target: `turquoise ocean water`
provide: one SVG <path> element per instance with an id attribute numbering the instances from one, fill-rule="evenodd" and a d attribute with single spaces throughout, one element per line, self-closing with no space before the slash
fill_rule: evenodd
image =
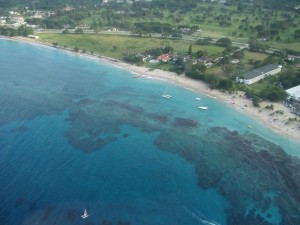
<path id="1" fill-rule="evenodd" d="M 259 123 L 224 104 L 205 96 L 162 81 L 142 78 L 134 79 L 132 73 L 94 59 L 90 59 L 48 47 L 4 40 L 0 41 L 0 224 L 10 225 L 29 224 L 47 224 L 141 225 L 202 224 L 207 225 L 222 224 L 300 224 L 300 142 L 290 140 L 273 132 Z M 160 97 L 165 89 L 173 96 L 170 100 Z M 86 207 L 90 216 L 83 220 L 80 216 Z M 202 111 L 198 109 L 199 104 L 208 106 L 208 110 Z M 202 101 L 196 101 L 195 97 L 200 97 Z M 252 123 L 253 129 L 247 127 Z"/>

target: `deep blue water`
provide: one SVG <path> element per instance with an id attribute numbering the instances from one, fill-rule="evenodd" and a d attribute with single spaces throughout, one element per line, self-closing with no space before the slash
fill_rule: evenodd
<path id="1" fill-rule="evenodd" d="M 299 200 L 297 194 L 292 191 L 300 185 L 299 172 L 299 143 L 280 136 L 225 104 L 165 82 L 147 79 L 134 79 L 131 73 L 94 59 L 89 59 L 48 47 L 26 44 L 4 40 L 0 40 L 0 210 L 1 224 L 11 225 L 24 224 L 130 224 L 156 225 L 183 224 L 255 224 L 262 220 L 274 224 L 291 224 L 300 220 L 296 217 Z M 200 104 L 194 97 L 201 97 L 201 103 L 210 109 L 202 112 L 197 108 Z M 173 97 L 168 100 L 161 98 L 161 94 L 166 88 Z M 91 216 L 84 220 L 80 216 L 86 207 Z M 253 129 L 247 129 L 247 124 L 253 124 Z"/>

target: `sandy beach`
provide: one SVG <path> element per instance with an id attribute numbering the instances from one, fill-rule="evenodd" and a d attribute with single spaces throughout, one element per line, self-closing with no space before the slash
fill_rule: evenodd
<path id="1" fill-rule="evenodd" d="M 168 81 L 180 86 L 211 97 L 230 105 L 235 110 L 237 110 L 253 118 L 267 126 L 276 132 L 291 139 L 300 140 L 300 123 L 298 122 L 289 122 L 289 118 L 295 118 L 296 116 L 299 122 L 300 118 L 291 112 L 290 109 L 281 103 L 273 103 L 265 101 L 260 104 L 260 108 L 254 107 L 249 99 L 245 98 L 243 92 L 238 92 L 231 94 L 224 93 L 218 90 L 211 90 L 208 85 L 201 81 L 191 79 L 182 74 L 183 75 L 177 75 L 176 73 L 155 69 L 157 70 L 150 70 L 149 68 L 128 64 L 116 59 L 93 54 L 93 55 L 81 53 L 74 53 L 81 55 L 98 59 L 124 69 L 130 70 L 133 74 L 133 79 L 146 79 L 153 78 Z M 41 42 L 36 39 L 21 37 L 15 37 L 11 38 L 5 38 L 7 39 L 31 43 L 34 43 L 52 46 L 53 45 Z M 273 110 L 264 108 L 267 106 L 273 104 Z M 65 50 L 74 52 L 70 49 L 63 49 Z"/>

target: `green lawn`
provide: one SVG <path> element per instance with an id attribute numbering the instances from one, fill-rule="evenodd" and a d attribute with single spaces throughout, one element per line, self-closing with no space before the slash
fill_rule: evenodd
<path id="1" fill-rule="evenodd" d="M 133 54 L 142 53 L 149 49 L 153 48 L 164 47 L 167 45 L 169 45 L 175 49 L 173 50 L 179 53 L 183 53 L 187 52 L 191 42 L 182 40 L 163 39 L 147 37 L 119 36 L 121 35 L 86 35 L 66 34 L 68 35 L 60 34 L 50 34 L 40 33 L 39 36 L 41 41 L 51 43 L 58 43 L 60 46 L 72 48 L 77 47 L 81 50 L 85 50 L 89 52 L 92 52 L 106 56 L 117 58 L 122 58 L 124 54 Z M 213 45 L 201 46 L 193 45 L 192 49 L 194 53 L 200 50 L 209 52 L 207 53 L 212 56 L 221 54 L 224 48 Z"/>
<path id="2" fill-rule="evenodd" d="M 247 62 L 250 60 L 254 60 L 252 61 L 259 60 L 261 61 L 268 57 L 268 55 L 264 53 L 254 52 L 246 51 L 244 52 L 245 54 L 242 60 L 242 62 L 248 63 Z"/>
<path id="3" fill-rule="evenodd" d="M 289 49 L 287 50 L 292 50 L 300 52 L 300 45 L 299 41 L 298 43 L 290 43 L 274 42 L 268 42 L 268 45 L 273 48 L 282 50 Z"/>
<path id="4" fill-rule="evenodd" d="M 275 76 L 271 76 L 267 78 L 261 80 L 253 84 L 248 86 L 248 88 L 252 90 L 256 93 L 259 93 L 263 90 L 268 88 L 269 87 L 275 87 L 276 85 L 276 80 L 278 76 L 279 75 L 273 75 Z"/>

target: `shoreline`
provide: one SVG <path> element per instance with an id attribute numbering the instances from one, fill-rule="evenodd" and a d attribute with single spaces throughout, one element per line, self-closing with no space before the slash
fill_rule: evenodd
<path id="1" fill-rule="evenodd" d="M 244 98 L 244 93 L 240 91 L 236 92 L 233 94 L 227 94 L 215 89 L 210 89 L 208 85 L 203 82 L 198 80 L 194 80 L 183 75 L 178 75 L 172 72 L 156 69 L 150 72 L 149 68 L 132 65 L 122 62 L 108 62 L 114 64 L 121 68 L 129 70 L 135 74 L 139 74 L 139 78 L 143 78 L 147 79 L 151 78 L 163 80 L 170 82 L 183 88 L 187 89 L 214 99 L 221 102 L 229 105 L 235 110 L 237 110 L 244 114 L 265 125 L 271 129 L 276 133 L 283 135 L 289 138 L 294 140 L 299 141 L 300 135 L 300 122 L 288 123 L 288 119 L 296 117 L 300 119 L 298 116 L 290 112 L 290 109 L 281 103 L 275 103 L 266 101 L 260 102 L 260 108 L 254 107 L 251 100 Z M 272 104 L 274 106 L 274 110 L 266 109 L 265 107 Z M 277 113 L 276 112 L 283 111 L 283 114 Z"/>
<path id="2" fill-rule="evenodd" d="M 128 70 L 134 75 L 133 78 L 154 79 L 163 80 L 198 93 L 202 94 L 231 106 L 234 110 L 238 110 L 245 115 L 250 117 L 263 124 L 268 127 L 276 133 L 293 140 L 299 141 L 300 137 L 300 122 L 288 122 L 289 118 L 297 117 L 300 121 L 300 117 L 290 112 L 290 109 L 281 103 L 275 103 L 264 101 L 260 103 L 260 108 L 254 107 L 249 99 L 244 98 L 244 93 L 240 91 L 236 92 L 233 94 L 227 94 L 215 89 L 210 89 L 208 85 L 199 80 L 194 80 L 183 75 L 178 75 L 172 72 L 160 70 L 159 69 L 151 70 L 147 67 L 132 65 L 116 59 L 100 55 L 77 52 L 73 52 L 70 48 L 64 48 L 56 47 L 59 49 L 67 51 L 82 56 L 102 61 L 103 62 L 108 63 L 119 68 Z M 12 40 L 26 43 L 37 44 L 56 48 L 51 44 L 45 43 L 38 40 L 24 37 L 0 37 L 0 39 Z M 272 104 L 274 106 L 274 110 L 266 109 L 265 107 Z M 277 113 L 282 111 L 284 114 Z M 249 125 L 251 129 L 251 124 L 249 124 Z"/>

